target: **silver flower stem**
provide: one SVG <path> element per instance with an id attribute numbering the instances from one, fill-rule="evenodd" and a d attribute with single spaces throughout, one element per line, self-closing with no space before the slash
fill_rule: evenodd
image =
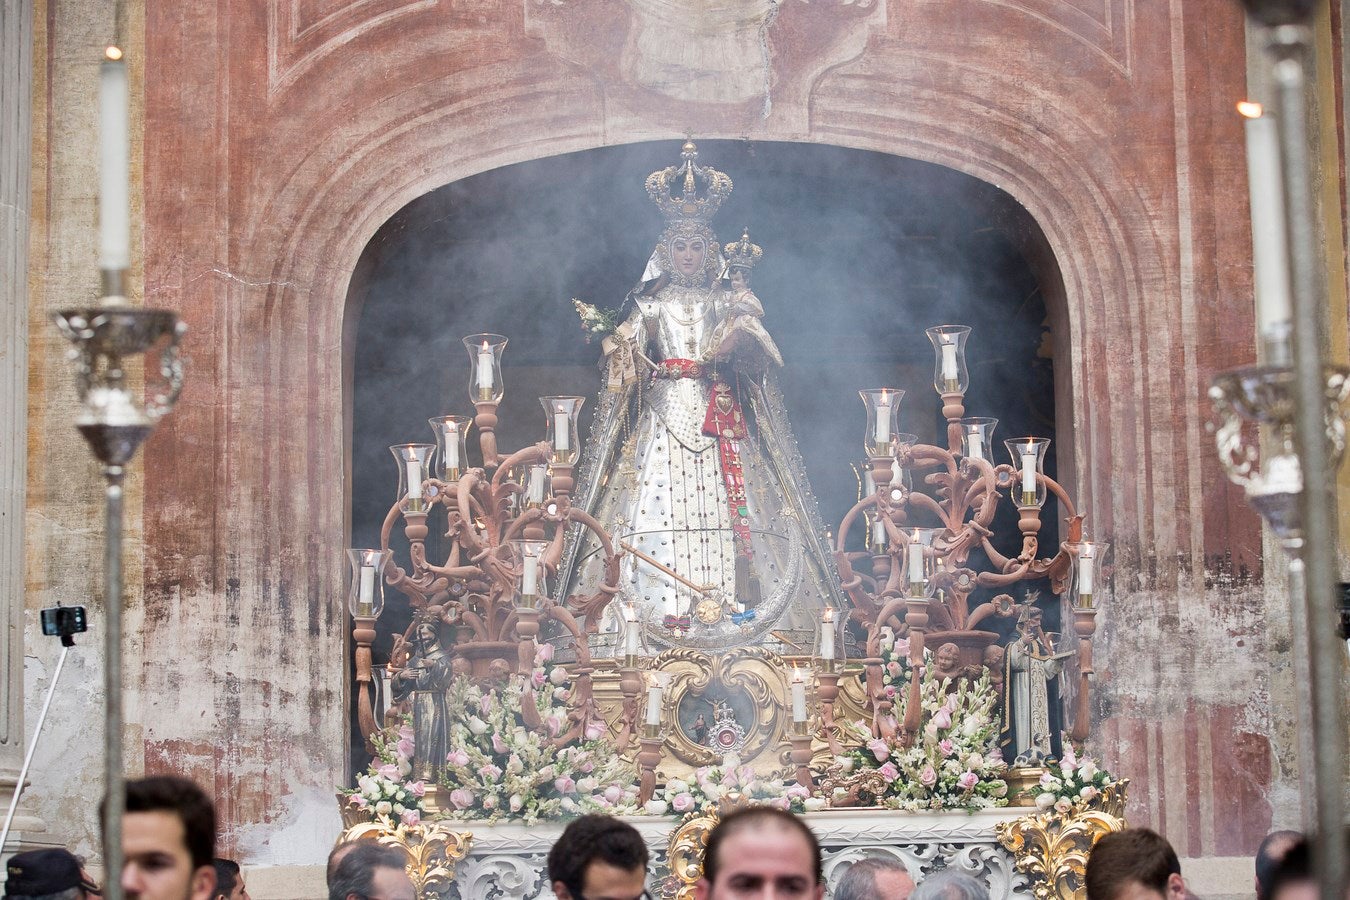
<path id="1" fill-rule="evenodd" d="M 103 470 L 106 483 L 105 534 L 105 680 L 105 799 L 103 852 L 106 876 L 104 890 L 105 900 L 121 900 L 123 894 L 120 882 L 124 860 L 122 830 L 126 793 L 122 742 L 123 720 L 121 655 L 123 583 L 122 575 L 123 519 L 123 466 L 107 465 Z"/>
<path id="2" fill-rule="evenodd" d="M 1287 24 L 1272 29 L 1270 47 L 1275 60 L 1273 72 L 1278 105 L 1278 122 L 1291 258 L 1295 419 L 1295 442 L 1305 485 L 1299 496 L 1304 544 L 1306 631 L 1310 641 L 1312 762 L 1316 779 L 1317 843 L 1314 849 L 1314 864 L 1324 899 L 1343 896 L 1347 867 L 1344 837 L 1345 725 L 1342 708 L 1343 656 L 1337 637 L 1335 480 L 1328 456 L 1324 399 L 1326 391 L 1320 323 L 1326 298 L 1318 263 L 1306 115 L 1306 67 L 1311 32 L 1305 25 Z"/>

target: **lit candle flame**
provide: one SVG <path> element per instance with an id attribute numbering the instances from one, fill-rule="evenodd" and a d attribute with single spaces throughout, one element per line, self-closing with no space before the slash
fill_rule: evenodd
<path id="1" fill-rule="evenodd" d="M 1243 100 L 1237 103 L 1236 107 L 1239 114 L 1246 118 L 1253 119 L 1262 117 L 1263 113 L 1263 105 L 1257 102 Z"/>
<path id="2" fill-rule="evenodd" d="M 105 50 L 105 58 L 110 61 L 118 61 L 122 59 L 123 55 L 123 51 L 118 47 L 114 45 L 109 45 Z"/>
<path id="3" fill-rule="evenodd" d="M 792 680 L 797 683 L 805 682 L 804 676 L 801 669 L 795 664 L 793 666 L 793 673 Z"/>
<path id="4" fill-rule="evenodd" d="M 490 343 L 485 339 L 482 343 L 482 350 L 486 351 L 490 350 Z"/>
<path id="5" fill-rule="evenodd" d="M 823 611 L 823 621 L 828 624 L 833 622 L 834 614 L 834 609 L 831 607 L 826 607 Z"/>

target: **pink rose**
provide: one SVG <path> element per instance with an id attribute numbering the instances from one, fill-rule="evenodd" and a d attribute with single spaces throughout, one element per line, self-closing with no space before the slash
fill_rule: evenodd
<path id="1" fill-rule="evenodd" d="M 457 749 L 447 754 L 446 761 L 454 766 L 459 767 L 467 766 L 469 763 L 469 755 L 462 749 Z"/>
<path id="2" fill-rule="evenodd" d="M 1045 771 L 1040 777 L 1039 781 L 1040 785 L 1048 787 L 1054 784 L 1057 780 L 1049 771 Z"/>
<path id="3" fill-rule="evenodd" d="M 884 764 L 878 770 L 886 780 L 888 782 L 895 782 L 900 776 L 900 772 L 893 762 L 888 761 Z"/>
<path id="4" fill-rule="evenodd" d="M 478 699 L 478 706 L 480 715 L 484 716 L 488 716 L 491 708 L 491 695 L 485 694 Z"/>
<path id="5" fill-rule="evenodd" d="M 349 797 L 349 804 L 363 809 L 368 806 L 368 802 L 366 798 L 359 794 L 354 794 Z"/>
<path id="6" fill-rule="evenodd" d="M 475 797 L 473 793 L 461 787 L 450 792 L 449 798 L 452 805 L 461 810 L 467 809 L 475 804 Z"/>
<path id="7" fill-rule="evenodd" d="M 607 730 L 606 726 L 603 721 L 593 719 L 588 721 L 585 727 L 584 735 L 586 740 L 597 740 L 603 736 Z"/>
<path id="8" fill-rule="evenodd" d="M 495 753 L 506 753 L 508 749 L 507 745 L 498 734 L 494 733 L 492 736 L 492 746 Z"/>
<path id="9" fill-rule="evenodd" d="M 622 788 L 615 784 L 612 784 L 605 789 L 603 796 L 606 801 L 611 804 L 615 804 L 619 802 L 623 793 Z"/>
<path id="10" fill-rule="evenodd" d="M 415 738 L 415 734 L 411 725 L 403 724 L 398 728 L 398 735 L 401 740 L 413 741 Z"/>
<path id="11" fill-rule="evenodd" d="M 408 783 L 405 786 L 414 796 L 420 798 L 425 796 L 425 783 L 421 780 Z"/>
<path id="12" fill-rule="evenodd" d="M 959 788 L 964 791 L 972 791 L 978 782 L 978 778 L 973 771 L 965 771 L 958 779 L 957 784 Z"/>
<path id="13" fill-rule="evenodd" d="M 686 812 L 694 807 L 694 801 L 692 795 L 686 792 L 677 794 L 672 800 L 671 804 L 674 810 L 681 813 Z"/>
<path id="14" fill-rule="evenodd" d="M 1078 764 L 1074 750 L 1072 746 L 1066 744 L 1063 750 L 1061 765 L 1066 772 L 1076 769 Z"/>
<path id="15" fill-rule="evenodd" d="M 478 774 L 489 781 L 494 781 L 500 777 L 502 773 L 502 769 L 492 764 L 488 764 L 478 768 Z"/>
<path id="16" fill-rule="evenodd" d="M 883 690 L 883 695 L 889 700 L 894 700 L 898 693 L 894 685 L 886 685 Z"/>
<path id="17" fill-rule="evenodd" d="M 579 765 L 579 770 L 584 774 L 589 774 L 593 772 L 595 767 L 595 763 L 589 759 L 587 759 Z"/>
<path id="18" fill-rule="evenodd" d="M 951 756 L 955 750 L 955 746 L 950 739 L 944 739 L 939 742 L 939 749 L 944 756 Z"/>
<path id="19" fill-rule="evenodd" d="M 400 817 L 404 825 L 411 826 L 419 824 L 420 820 L 420 813 L 414 809 L 404 810 Z"/>
<path id="20" fill-rule="evenodd" d="M 576 784 L 573 779 L 567 776 L 558 777 L 554 782 L 555 789 L 560 793 L 566 794 L 575 792 Z"/>
<path id="21" fill-rule="evenodd" d="M 414 741 L 407 739 L 400 739 L 396 745 L 396 750 L 398 754 L 404 758 L 409 759 L 414 755 L 415 748 Z"/>
<path id="22" fill-rule="evenodd" d="M 537 648 L 535 656 L 536 664 L 541 664 L 552 660 L 554 655 L 554 647 L 548 643 L 542 643 Z"/>
<path id="23" fill-rule="evenodd" d="M 939 709 L 932 717 L 932 723 L 937 729 L 942 730 L 950 728 L 952 724 L 951 713 L 945 707 Z"/>
<path id="24" fill-rule="evenodd" d="M 919 776 L 921 783 L 929 787 L 933 786 L 936 782 L 937 778 L 937 773 L 931 765 L 925 765 Z"/>
<path id="25" fill-rule="evenodd" d="M 400 776 L 399 769 L 396 764 L 389 763 L 379 767 L 377 774 L 381 777 L 393 781 L 399 780 Z"/>
<path id="26" fill-rule="evenodd" d="M 541 669 L 537 669 L 533 671 L 531 678 L 532 683 L 535 688 L 542 688 L 547 682 L 547 674 Z"/>
<path id="27" fill-rule="evenodd" d="M 884 762 L 890 757 L 890 748 L 884 740 L 880 739 L 872 739 L 867 744 L 868 749 L 872 752 L 877 762 Z"/>
<path id="28" fill-rule="evenodd" d="M 786 797 L 780 797 L 770 800 L 768 805 L 772 806 L 784 811 L 790 811 L 790 800 Z"/>
<path id="29" fill-rule="evenodd" d="M 902 670 L 901 666 L 897 661 L 894 661 L 887 663 L 886 668 L 890 677 L 894 678 L 900 675 Z"/>
<path id="30" fill-rule="evenodd" d="M 908 657 L 910 653 L 910 641 L 906 638 L 898 638 L 894 644 L 894 651 L 897 656 L 904 657 Z"/>
<path id="31" fill-rule="evenodd" d="M 561 729 L 562 721 L 557 715 L 549 715 L 545 721 L 545 725 L 550 737 L 556 737 Z"/>

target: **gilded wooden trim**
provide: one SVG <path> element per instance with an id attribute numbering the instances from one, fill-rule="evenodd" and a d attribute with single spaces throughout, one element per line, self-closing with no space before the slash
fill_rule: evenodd
<path id="1" fill-rule="evenodd" d="M 1106 788 L 1092 801 L 1079 799 L 1067 813 L 1050 812 L 1031 815 L 995 825 L 999 842 L 1013 857 L 1016 868 L 1030 877 L 1032 892 L 1038 900 L 1085 897 L 1084 875 L 1088 855 L 1093 845 L 1102 835 L 1125 828 L 1125 809 L 1128 779 L 1123 779 Z"/>
<path id="2" fill-rule="evenodd" d="M 407 858 L 406 871 L 416 890 L 419 900 L 447 896 L 454 881 L 457 864 L 467 856 L 473 839 L 472 832 L 452 831 L 445 822 L 432 822 L 413 825 L 390 825 L 378 822 L 364 822 L 345 829 L 338 843 L 366 840 L 400 850 Z"/>

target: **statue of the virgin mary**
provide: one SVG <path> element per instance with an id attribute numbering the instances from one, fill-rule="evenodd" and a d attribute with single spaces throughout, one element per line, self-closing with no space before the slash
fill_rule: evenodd
<path id="1" fill-rule="evenodd" d="M 843 606 L 822 530 L 772 373 L 783 359 L 761 322 L 763 307 L 749 287 L 749 274 L 763 252 L 745 236 L 722 251 L 709 221 L 733 189 L 730 177 L 699 162 L 695 144 L 684 143 L 681 163 L 649 175 L 645 187 L 667 222 L 639 283 L 626 297 L 623 322 L 603 341 L 606 388 L 602 393 L 574 499 L 601 522 L 623 546 L 619 602 L 632 602 L 650 644 L 719 650 L 769 640 L 798 645 L 783 648 L 810 653 L 823 606 Z M 591 593 L 601 581 L 603 560 L 595 540 L 579 530 L 570 535 L 559 573 L 559 597 Z M 617 603 L 608 630 L 617 629 Z"/>

